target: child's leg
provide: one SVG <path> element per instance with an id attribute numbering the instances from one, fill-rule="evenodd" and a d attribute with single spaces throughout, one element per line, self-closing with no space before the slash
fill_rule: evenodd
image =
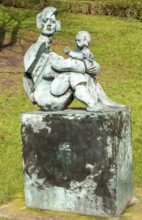
<path id="1" fill-rule="evenodd" d="M 95 101 L 89 92 L 86 86 L 82 84 L 78 85 L 75 87 L 75 92 L 74 94 L 75 98 L 76 98 L 80 101 L 86 104 L 90 109 L 95 110 L 95 103 L 96 105 Z"/>
<path id="2" fill-rule="evenodd" d="M 87 109 L 89 111 L 95 111 L 96 109 L 95 110 L 96 105 L 96 101 L 91 95 L 87 87 L 86 88 L 86 83 L 87 83 L 86 79 L 83 74 L 77 73 L 71 73 L 70 79 L 70 83 L 73 90 L 74 90 L 74 94 L 75 98 L 84 103 L 88 106 Z"/>
<path id="3" fill-rule="evenodd" d="M 56 59 L 52 61 L 51 65 L 54 70 L 61 72 L 72 72 L 83 73 L 81 74 L 85 73 L 85 67 L 84 62 L 76 59 L 69 58 L 67 59 Z"/>

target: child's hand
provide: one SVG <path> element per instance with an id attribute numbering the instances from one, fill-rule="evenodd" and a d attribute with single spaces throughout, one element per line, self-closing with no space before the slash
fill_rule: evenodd
<path id="1" fill-rule="evenodd" d="M 66 46 L 64 50 L 65 53 L 68 54 L 71 52 L 70 48 Z"/>

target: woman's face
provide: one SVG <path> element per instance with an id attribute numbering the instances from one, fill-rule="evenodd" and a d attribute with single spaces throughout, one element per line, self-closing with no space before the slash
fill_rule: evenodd
<path id="1" fill-rule="evenodd" d="M 56 20 L 55 15 L 53 15 L 49 17 L 47 16 L 46 18 L 45 15 L 43 20 L 42 18 L 42 24 L 43 28 L 42 33 L 44 33 L 46 35 L 53 35 L 56 30 Z"/>

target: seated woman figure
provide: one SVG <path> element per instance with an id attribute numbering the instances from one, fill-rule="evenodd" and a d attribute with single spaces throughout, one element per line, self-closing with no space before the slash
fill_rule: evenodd
<path id="1" fill-rule="evenodd" d="M 108 106 L 117 106 L 117 104 L 113 102 L 107 97 L 99 83 L 91 76 L 95 76 L 99 69 L 99 64 L 94 61 L 91 53 L 88 48 L 88 46 L 90 41 L 86 34 L 78 34 L 76 38 L 77 48 L 75 51 L 70 51 L 69 48 L 65 48 L 65 53 L 69 54 L 70 58 L 66 59 L 51 51 L 50 46 L 53 36 L 55 32 L 60 30 L 60 22 L 56 18 L 57 12 L 56 8 L 52 7 L 46 7 L 42 12 L 38 14 L 36 20 L 37 24 L 37 28 L 42 28 L 42 32 L 38 40 L 29 48 L 24 57 L 24 62 L 25 72 L 23 80 L 24 88 L 27 95 L 32 103 L 36 104 L 43 110 L 49 111 L 50 110 L 62 110 L 66 108 L 72 101 L 74 97 L 87 104 L 89 110 L 95 110 L 97 105 L 100 103 L 103 107 Z M 80 45 L 83 41 L 83 46 Z"/>

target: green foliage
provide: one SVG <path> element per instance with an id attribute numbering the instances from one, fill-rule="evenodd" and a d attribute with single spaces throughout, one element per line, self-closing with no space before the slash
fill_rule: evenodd
<path id="1" fill-rule="evenodd" d="M 14 45 L 18 39 L 21 39 L 21 37 L 26 39 L 28 35 L 30 34 L 33 35 L 33 39 L 34 39 L 34 32 L 38 32 L 39 31 L 35 29 L 36 25 L 35 24 L 36 16 L 37 12 L 35 11 L 30 11 L 29 9 L 23 10 L 25 11 L 15 8 L 11 8 L 0 5 L 0 18 L 1 16 L 0 23 L 0 52 L 3 47 L 6 47 Z M 5 44 L 4 45 L 4 41 L 7 41 L 8 39 L 9 43 Z M 26 31 L 28 31 L 28 34 L 25 33 L 25 28 L 27 28 Z"/>
<path id="2" fill-rule="evenodd" d="M 23 0 L 25 1 L 17 0 L 1 0 L 1 2 L 4 6 L 8 6 L 22 8 L 30 8 L 30 9 L 34 7 L 35 9 L 36 7 L 40 8 L 40 4 L 42 3 L 39 3 L 43 1 L 39 0 L 41 1 L 37 0 Z"/>
<path id="3" fill-rule="evenodd" d="M 86 1 L 82 0 L 72 0 L 74 1 L 66 0 L 27 0 L 23 1 L 19 0 L 1 0 L 2 4 L 6 6 L 20 7 L 23 8 L 33 8 L 40 9 L 45 7 L 46 6 L 53 5 L 57 7 L 59 11 L 78 13 L 96 15 L 107 15 L 124 17 L 137 19 L 141 21 L 142 21 L 142 1 L 140 0 L 90 0 Z"/>
<path id="4" fill-rule="evenodd" d="M 102 13 L 100 14 L 107 15 L 117 16 L 121 17 L 134 18 L 139 20 L 142 21 L 142 4 L 141 0 L 136 1 L 134 0 L 109 0 L 105 1 L 104 0 L 100 1 L 101 8 L 100 12 Z"/>
<path id="5" fill-rule="evenodd" d="M 142 21 L 142 4 L 141 0 L 106 0 L 78 1 L 62 1 L 54 0 L 56 1 L 50 0 L 50 4 L 55 4 L 57 8 L 58 8 L 62 11 L 69 12 L 86 14 L 97 15 L 107 15 L 131 18 L 134 18 L 139 20 Z"/>

